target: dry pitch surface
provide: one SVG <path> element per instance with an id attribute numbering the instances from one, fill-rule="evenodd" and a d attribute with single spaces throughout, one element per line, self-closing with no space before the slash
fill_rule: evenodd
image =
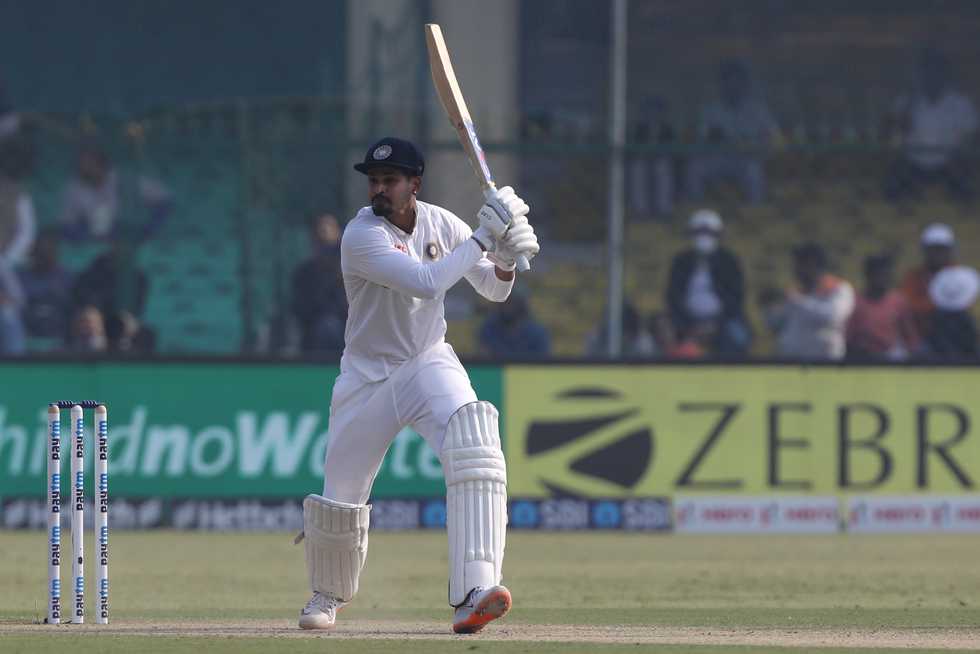
<path id="1" fill-rule="evenodd" d="M 516 607 L 509 617 L 476 636 L 460 637 L 449 633 L 445 594 L 445 536 L 438 533 L 375 533 L 358 600 L 343 612 L 335 632 L 314 634 L 294 629 L 294 616 L 306 598 L 301 547 L 294 547 L 288 534 L 115 533 L 112 542 L 113 621 L 109 627 L 35 624 L 44 609 L 44 536 L 39 532 L 0 532 L 4 546 L 0 564 L 0 650 L 7 652 L 85 651 L 208 652 L 459 652 L 595 652 L 647 651 L 670 652 L 933 651 L 980 650 L 980 538 L 973 536 L 816 536 L 784 537 L 513 533 L 509 539 L 506 580 L 514 593 Z"/>

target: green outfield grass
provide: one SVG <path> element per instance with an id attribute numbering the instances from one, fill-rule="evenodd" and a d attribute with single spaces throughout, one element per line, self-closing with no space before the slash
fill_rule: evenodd
<path id="1" fill-rule="evenodd" d="M 401 643 L 393 645 L 391 641 L 352 641 L 326 644 L 318 640 L 299 640 L 277 641 L 268 638 L 258 639 L 235 638 L 213 639 L 186 637 L 171 638 L 167 637 L 112 637 L 108 639 L 98 639 L 97 648 L 79 650 L 117 654 L 169 654 L 192 651 L 210 654 L 265 654 L 271 651 L 301 654 L 322 654 L 326 652 L 355 652 L 359 654 L 386 654 L 417 651 L 435 654 L 454 654 L 462 651 L 479 654 L 514 654 L 532 652 L 536 654 L 566 654 L 585 651 L 590 654 L 624 654 L 628 652 L 653 651 L 661 654 L 801 654 L 801 648 L 781 647 L 648 645 L 649 650 L 633 644 L 606 645 L 589 643 L 586 650 L 582 645 L 558 643 L 497 642 L 475 643 L 417 641 L 418 649 L 410 649 Z M 4 638 L 4 651 L 10 654 L 32 654 L 36 652 L 75 650 L 78 639 L 66 637 L 28 637 L 10 636 Z M 951 654 L 949 649 L 872 649 L 873 654 L 907 654 L 912 651 L 921 654 Z M 843 654 L 856 651 L 848 648 L 820 648 L 820 654 Z"/>
<path id="2" fill-rule="evenodd" d="M 980 536 L 845 535 L 792 537 L 641 535 L 582 533 L 551 534 L 516 532 L 509 534 L 505 575 L 516 604 L 510 616 L 478 637 L 447 638 L 449 614 L 446 604 L 446 558 L 444 533 L 374 533 L 358 599 L 341 614 L 341 623 L 367 624 L 385 633 L 385 623 L 394 625 L 386 640 L 329 636 L 331 652 L 452 652 L 661 651 L 666 652 L 799 651 L 742 645 L 739 634 L 757 639 L 770 632 L 781 636 L 773 644 L 794 646 L 793 635 L 881 633 L 901 639 L 880 644 L 910 651 L 903 633 L 923 638 L 958 636 L 960 645 L 977 633 L 980 648 Z M 321 638 L 291 632 L 294 618 L 308 596 L 302 546 L 293 546 L 291 534 L 245 534 L 162 532 L 117 532 L 112 535 L 112 632 L 102 634 L 96 625 L 28 628 L 43 617 L 46 598 L 45 539 L 41 532 L 1 532 L 0 650 L 4 652 L 62 652 L 70 640 L 73 652 L 102 651 L 313 652 L 327 649 Z M 711 643 L 659 644 L 628 642 L 632 635 L 696 634 L 734 633 L 733 645 Z M 547 624 L 574 642 L 577 628 L 623 626 L 623 643 L 547 642 L 551 636 Z M 423 631 L 394 645 L 400 628 L 418 623 Z M 94 608 L 94 571 L 90 551 L 88 607 Z M 846 638 L 821 652 L 848 651 Z M 247 623 L 251 633 L 232 638 L 238 623 Z M 171 631 L 160 635 L 144 635 L 162 625 Z M 66 589 L 70 564 L 62 568 Z M 492 641 L 493 630 L 508 640 Z"/>

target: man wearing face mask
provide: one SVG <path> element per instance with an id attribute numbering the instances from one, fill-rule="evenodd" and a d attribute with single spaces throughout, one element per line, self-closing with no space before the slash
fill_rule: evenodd
<path id="1" fill-rule="evenodd" d="M 733 252 L 721 246 L 723 223 L 717 212 L 709 209 L 702 209 L 695 212 L 689 220 L 688 231 L 691 237 L 692 247 L 676 255 L 671 265 L 666 298 L 671 320 L 678 333 L 687 333 L 697 327 L 712 327 L 715 334 L 713 348 L 715 355 L 740 355 L 747 351 L 751 341 L 751 334 L 744 316 L 744 278 L 739 260 Z"/>

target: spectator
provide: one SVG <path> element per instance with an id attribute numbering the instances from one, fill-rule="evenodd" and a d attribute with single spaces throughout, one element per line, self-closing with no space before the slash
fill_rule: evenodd
<path id="1" fill-rule="evenodd" d="M 719 72 L 720 98 L 702 109 L 698 137 L 700 142 L 712 147 L 712 151 L 696 155 L 689 161 L 687 174 L 690 197 L 698 202 L 703 199 L 706 186 L 718 180 L 728 179 L 738 183 L 749 202 L 756 203 L 763 201 L 766 193 L 766 181 L 762 155 L 758 150 L 767 146 L 778 134 L 778 127 L 764 99 L 754 94 L 747 66 L 739 60 L 729 60 L 722 63 Z M 749 148 L 755 151 L 741 151 L 740 148 Z"/>
<path id="2" fill-rule="evenodd" d="M 109 349 L 115 353 L 133 355 L 144 355 L 152 353 L 155 349 L 156 337 L 155 331 L 144 325 L 129 311 L 123 310 L 104 318 L 104 330 Z"/>
<path id="3" fill-rule="evenodd" d="M 864 265 L 866 287 L 864 293 L 857 298 L 855 309 L 847 324 L 847 353 L 848 357 L 897 360 L 904 360 L 918 348 L 918 338 L 911 312 L 903 295 L 894 287 L 894 263 L 889 255 L 876 255 L 866 258 Z"/>
<path id="4" fill-rule="evenodd" d="M 920 90 L 896 101 L 894 112 L 903 149 L 901 155 L 890 168 L 885 184 L 885 195 L 893 200 L 919 196 L 923 184 L 944 183 L 953 196 L 961 200 L 972 199 L 974 192 L 967 150 L 977 131 L 978 120 L 976 107 L 970 99 L 952 86 L 950 65 L 945 55 L 934 49 L 926 49 L 921 53 L 918 64 Z"/>
<path id="5" fill-rule="evenodd" d="M 845 327 L 855 305 L 854 290 L 848 282 L 827 272 L 828 263 L 824 249 L 816 243 L 805 243 L 793 249 L 794 272 L 799 284 L 798 288 L 790 290 L 778 303 L 770 292 L 760 298 L 769 326 L 777 336 L 779 355 L 785 358 L 815 360 L 825 359 L 834 360 L 843 358 L 846 351 Z"/>
<path id="6" fill-rule="evenodd" d="M 125 310 L 137 317 L 142 316 L 148 291 L 148 280 L 146 274 L 140 269 L 136 256 L 136 250 L 128 239 L 122 238 L 112 242 L 110 249 L 98 257 L 83 271 L 79 274 L 74 287 L 73 294 L 77 306 L 92 304 L 106 316 L 112 315 Z"/>
<path id="7" fill-rule="evenodd" d="M 669 215 L 673 209 L 675 188 L 675 163 L 671 153 L 643 153 L 632 156 L 629 171 L 630 206 L 634 212 L 644 216 L 652 214 L 663 216 Z M 671 146 L 675 139 L 674 130 L 667 120 L 667 106 L 663 98 L 655 98 L 645 109 L 643 117 L 636 127 L 633 137 L 634 144 L 645 146 Z"/>
<path id="8" fill-rule="evenodd" d="M 134 247 L 128 239 L 120 238 L 112 242 L 110 250 L 97 258 L 78 277 L 74 285 L 72 295 L 77 307 L 92 306 L 99 310 L 101 327 L 109 349 L 136 352 L 144 352 L 151 348 L 155 339 L 150 329 L 140 323 L 147 297 L 149 283 L 145 273 L 139 268 Z"/>
<path id="9" fill-rule="evenodd" d="M 912 313 L 917 333 L 924 336 L 930 328 L 935 307 L 929 292 L 929 286 L 933 278 L 938 272 L 955 264 L 955 236 L 953 231 L 948 225 L 941 223 L 932 223 L 923 230 L 920 240 L 923 257 L 923 265 L 906 273 L 901 284 L 901 290 Z"/>
<path id="10" fill-rule="evenodd" d="M 68 342 L 69 348 L 73 353 L 105 353 L 108 349 L 108 341 L 102 312 L 95 305 L 84 305 L 79 308 L 73 316 Z"/>
<path id="11" fill-rule="evenodd" d="M 634 306 L 628 300 L 623 302 L 622 313 L 622 335 L 621 339 L 622 356 L 626 358 L 652 358 L 658 354 L 658 348 L 651 332 L 644 326 L 642 318 Z M 600 327 L 592 332 L 588 337 L 586 345 L 586 352 L 589 356 L 598 357 L 604 357 L 608 355 L 608 323 L 605 310 Z"/>
<path id="12" fill-rule="evenodd" d="M 26 261 L 35 236 L 36 223 L 33 202 L 25 184 L 33 166 L 33 147 L 28 136 L 19 130 L 19 120 L 16 114 L 3 106 L 3 98 L 0 96 L 0 258 L 14 268 Z"/>
<path id="13" fill-rule="evenodd" d="M 26 346 L 23 325 L 21 319 L 21 313 L 23 305 L 23 294 L 18 280 L 12 269 L 4 261 L 0 259 L 0 356 L 20 355 L 26 351 Z"/>
<path id="14" fill-rule="evenodd" d="M 128 223 L 126 231 L 138 241 L 148 238 L 162 225 L 172 205 L 171 193 L 158 181 L 145 176 L 122 172 L 115 169 L 106 153 L 99 148 L 88 146 L 81 149 L 78 156 L 76 179 L 71 181 L 64 192 L 61 222 L 64 232 L 71 237 L 105 239 L 119 233 L 121 221 Z"/>
<path id="15" fill-rule="evenodd" d="M 311 223 L 310 231 L 312 250 L 312 255 L 295 269 L 292 278 L 292 312 L 300 325 L 302 351 L 310 353 L 340 353 L 344 348 L 344 336 L 348 307 L 340 265 L 340 243 L 342 230 L 338 221 L 334 215 L 327 213 L 316 216 Z"/>
<path id="16" fill-rule="evenodd" d="M 976 357 L 978 353 L 978 338 L 976 324 L 970 312 L 980 290 L 980 279 L 976 270 L 965 266 L 950 266 L 935 275 L 929 286 L 929 293 L 936 309 L 931 315 L 930 327 L 927 336 L 927 348 L 930 355 L 945 358 L 954 358 Z"/>
<path id="17" fill-rule="evenodd" d="M 479 339 L 481 348 L 485 354 L 498 358 L 523 357 L 530 358 L 542 358 L 550 355 L 550 340 L 546 329 L 533 317 L 526 298 L 519 294 L 512 293 L 506 301 L 495 305 L 495 309 L 480 328 Z"/>
<path id="18" fill-rule="evenodd" d="M 23 317 L 27 335 L 32 340 L 44 340 L 49 347 L 60 347 L 66 343 L 68 335 L 68 313 L 71 305 L 72 275 L 61 266 L 59 259 L 59 245 L 57 231 L 47 228 L 41 232 L 32 249 L 29 265 L 20 271 L 20 282 L 24 292 L 25 302 Z"/>
<path id="19" fill-rule="evenodd" d="M 692 247 L 676 255 L 671 265 L 666 297 L 672 323 L 680 334 L 711 333 L 715 335 L 709 346 L 718 355 L 745 354 L 752 339 L 744 315 L 744 279 L 740 263 L 736 255 L 720 245 L 723 228 L 722 218 L 713 210 L 701 209 L 691 216 L 688 230 L 692 240 Z"/>

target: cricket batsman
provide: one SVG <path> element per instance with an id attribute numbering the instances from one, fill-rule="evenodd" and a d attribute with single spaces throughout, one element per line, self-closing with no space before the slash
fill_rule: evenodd
<path id="1" fill-rule="evenodd" d="M 417 200 L 424 171 L 424 157 L 411 142 L 389 136 L 372 145 L 355 169 L 367 176 L 369 205 L 359 210 L 342 235 L 341 266 L 349 307 L 344 350 L 332 395 L 322 495 L 310 494 L 304 500 L 304 529 L 306 561 L 313 595 L 300 614 L 299 627 L 306 629 L 329 629 L 335 625 L 336 612 L 356 596 L 359 576 L 367 556 L 370 507 L 366 503 L 385 453 L 397 433 L 407 424 L 420 433 L 441 460 L 446 482 L 449 577 L 449 602 L 454 608 L 453 631 L 472 634 L 508 612 L 512 603 L 510 592 L 501 583 L 506 523 L 506 469 L 498 432 L 498 411 L 491 403 L 478 400 L 463 366 L 445 339 L 444 296 L 463 277 L 488 300 L 503 302 L 513 289 L 517 257 L 537 255 L 539 242 L 527 218 L 529 207 L 510 187 L 501 188 L 479 209 L 476 231 L 446 209 Z"/>

